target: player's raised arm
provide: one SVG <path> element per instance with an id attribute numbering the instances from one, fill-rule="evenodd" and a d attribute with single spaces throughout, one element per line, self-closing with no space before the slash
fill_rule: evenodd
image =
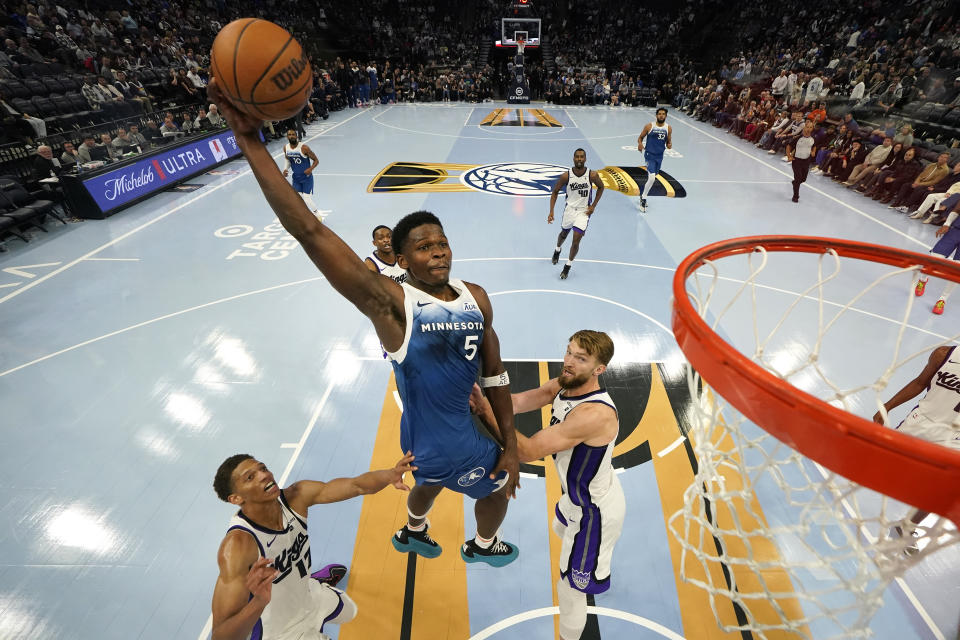
<path id="1" fill-rule="evenodd" d="M 643 141 L 650 131 L 653 124 L 648 123 L 644 128 L 641 133 L 638 137 L 638 151 L 643 152 Z"/>
<path id="2" fill-rule="evenodd" d="M 379 278 L 368 269 L 348 245 L 310 212 L 303 200 L 286 181 L 264 145 L 257 139 L 261 120 L 245 114 L 236 109 L 219 89 L 215 77 L 208 85 L 209 97 L 220 109 L 231 128 L 270 206 L 283 226 L 303 247 L 307 254 L 336 290 L 372 320 L 381 338 L 384 327 L 402 316 L 402 290 L 397 283 L 387 278 Z"/>
<path id="3" fill-rule="evenodd" d="M 554 209 L 557 198 L 561 189 L 563 189 L 568 184 L 569 176 L 569 172 L 564 172 L 557 180 L 554 185 L 551 194 L 549 215 L 547 221 L 552 224 L 554 217 Z"/>
<path id="4" fill-rule="evenodd" d="M 672 126 L 668 125 L 667 126 L 667 135 L 666 148 L 668 149 L 672 149 Z"/>
<path id="5" fill-rule="evenodd" d="M 472 283 L 465 283 L 479 306 L 484 318 L 484 326 L 483 339 L 480 345 L 481 367 L 481 386 L 484 387 L 495 417 L 504 450 L 501 454 L 496 465 L 489 475 L 495 479 L 503 469 L 509 473 L 505 491 L 506 497 L 514 497 L 519 477 L 519 463 L 517 457 L 517 446 L 516 433 L 513 421 L 513 410 L 508 377 L 501 359 L 499 340 L 493 326 L 493 317 L 492 306 L 484 289 Z"/>
<path id="6" fill-rule="evenodd" d="M 404 474 L 418 469 L 412 465 L 414 457 L 410 451 L 392 468 L 372 471 L 351 478 L 338 478 L 326 482 L 306 480 L 297 482 L 283 491 L 293 510 L 304 515 L 310 506 L 344 501 L 358 496 L 376 493 L 391 485 L 400 490 L 408 491 L 409 487 L 403 481 Z"/>

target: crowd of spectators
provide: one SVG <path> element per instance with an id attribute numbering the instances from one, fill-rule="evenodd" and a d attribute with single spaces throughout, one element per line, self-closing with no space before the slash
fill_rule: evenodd
<path id="1" fill-rule="evenodd" d="M 675 88 L 663 96 L 684 112 L 777 156 L 798 138 L 805 122 L 813 122 L 817 152 L 811 172 L 832 180 L 920 221 L 942 226 L 949 211 L 960 201 L 960 56 L 960 37 L 949 3 L 938 0 L 919 0 L 901 4 L 874 2 L 851 14 L 839 6 L 761 2 L 747 12 L 731 12 L 733 21 L 750 19 L 751 28 L 743 30 L 740 44 L 753 47 L 700 76 L 691 65 L 674 79 Z"/>
<path id="2" fill-rule="evenodd" d="M 733 6 L 719 0 L 687 0 L 666 6 L 643 2 L 636 6 L 605 0 L 588 3 L 565 0 L 537 0 L 546 46 L 528 52 L 526 71 L 533 98 L 557 104 L 636 106 L 668 102 L 774 154 L 780 153 L 806 120 L 815 121 L 819 153 L 815 172 L 834 177 L 884 201 L 892 195 L 890 171 L 902 178 L 918 163 L 934 162 L 941 143 L 960 135 L 960 38 L 948 0 L 872 0 L 853 10 L 826 1 L 766 0 Z M 141 130 L 165 128 L 168 110 L 179 133 L 189 133 L 195 120 L 204 118 L 209 44 L 224 23 L 244 15 L 264 16 L 292 30 L 311 55 L 316 80 L 308 108 L 294 126 L 328 116 L 331 110 L 404 102 L 451 101 L 481 102 L 504 96 L 509 76 L 505 57 L 490 60 L 480 54 L 480 43 L 497 38 L 506 6 L 499 0 L 466 0 L 448 4 L 433 0 L 377 0 L 353 5 L 331 1 L 210 0 L 203 6 L 176 0 L 160 4 L 131 0 L 120 8 L 102 1 L 80 4 L 41 1 L 7 6 L 0 16 L 0 115 L 6 140 L 51 146 L 56 160 L 65 141 L 82 148 L 81 135 L 114 136 L 134 122 Z M 711 46 L 739 51 L 710 65 Z M 914 207 L 896 191 L 891 205 Z M 945 127 L 931 129 L 923 118 L 930 115 Z M 874 151 L 888 134 L 890 152 Z M 280 128 L 268 123 L 268 135 L 281 136 Z M 688 47 L 699 37 L 706 39 L 702 48 Z"/>

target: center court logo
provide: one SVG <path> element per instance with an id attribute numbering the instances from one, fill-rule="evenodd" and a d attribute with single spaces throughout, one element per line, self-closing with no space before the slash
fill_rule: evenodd
<path id="1" fill-rule="evenodd" d="M 393 162 L 380 171 L 367 186 L 367 193 L 452 193 L 477 191 L 490 194 L 514 197 L 545 197 L 550 195 L 555 181 L 567 170 L 566 166 L 532 162 L 505 162 L 482 165 L 455 163 Z M 606 188 L 628 196 L 638 196 L 647 179 L 646 169 L 642 167 L 607 166 L 597 171 Z M 685 197 L 687 192 L 678 181 L 661 170 L 648 196 Z M 496 124 L 498 115 L 494 111 L 492 124 Z"/>
<path id="2" fill-rule="evenodd" d="M 498 163 L 476 167 L 462 174 L 460 178 L 461 182 L 470 188 L 500 195 L 545 197 L 550 195 L 554 184 L 559 176 L 568 170 L 564 166 L 539 163 Z"/>

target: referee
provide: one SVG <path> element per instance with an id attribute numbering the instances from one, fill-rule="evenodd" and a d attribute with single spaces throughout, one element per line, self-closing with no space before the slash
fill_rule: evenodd
<path id="1" fill-rule="evenodd" d="M 815 124 L 809 121 L 804 124 L 801 136 L 787 144 L 786 151 L 787 158 L 792 164 L 794 176 L 792 202 L 799 203 L 799 189 L 801 184 L 806 181 L 810 164 L 816 153 L 815 141 L 812 135 Z"/>

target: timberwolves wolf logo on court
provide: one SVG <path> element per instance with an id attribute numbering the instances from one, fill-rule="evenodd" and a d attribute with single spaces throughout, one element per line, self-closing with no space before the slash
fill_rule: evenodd
<path id="1" fill-rule="evenodd" d="M 460 179 L 463 184 L 474 189 L 500 195 L 545 197 L 550 195 L 552 188 L 558 177 L 566 171 L 566 167 L 556 165 L 536 163 L 501 163 L 481 166 L 462 174 Z"/>
<path id="2" fill-rule="evenodd" d="M 449 163 L 394 162 L 377 174 L 367 187 L 367 193 L 446 193 L 476 191 L 498 195 L 518 197 L 546 197 L 550 195 L 553 185 L 559 176 L 567 171 L 567 167 L 553 164 L 530 162 L 506 162 L 482 165 Z M 628 196 L 638 196 L 647 178 L 645 167 L 607 166 L 597 172 L 606 188 Z M 648 195 L 680 198 L 686 196 L 686 191 L 678 181 L 662 170 Z"/>

